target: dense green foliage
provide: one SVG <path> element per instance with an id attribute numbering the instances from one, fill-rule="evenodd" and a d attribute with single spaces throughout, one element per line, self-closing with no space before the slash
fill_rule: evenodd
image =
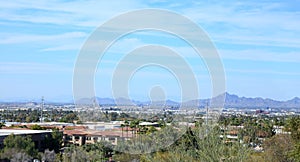
<path id="1" fill-rule="evenodd" d="M 238 120 L 239 126 L 243 126 L 243 129 L 239 129 L 239 138 L 243 140 L 244 143 L 249 144 L 249 147 L 262 146 L 264 152 L 256 152 L 252 153 L 248 160 L 249 161 L 284 162 L 289 162 L 300 161 L 300 116 L 282 117 L 275 117 L 261 116 L 257 117 L 243 116 L 231 116 L 229 117 L 221 117 L 219 122 L 220 126 L 226 129 L 231 126 L 235 126 Z M 276 134 L 275 136 L 274 126 L 279 127 L 283 125 L 285 129 L 282 130 L 284 134 Z M 266 140 L 261 140 L 260 138 L 264 138 Z"/>
<path id="2" fill-rule="evenodd" d="M 26 137 L 18 136 L 11 134 L 4 139 L 4 147 L 2 151 L 1 152 L 1 158 L 4 159 L 11 159 L 14 157 L 19 156 L 16 154 L 21 154 L 25 156 L 27 156 L 27 158 L 34 157 L 36 157 L 38 154 L 37 149 L 36 151 L 34 143 L 29 136 Z"/>
<path id="3" fill-rule="evenodd" d="M 88 161 L 93 162 L 100 162 L 106 160 L 110 157 L 111 157 L 112 151 L 113 153 L 112 147 L 109 143 L 105 142 L 99 142 L 97 143 L 84 146 L 75 146 L 73 145 L 65 150 L 63 155 L 61 156 L 60 160 L 66 162 L 75 162 L 73 161 L 80 162 L 84 162 Z"/>
<path id="4" fill-rule="evenodd" d="M 44 143 L 50 151 L 55 151 L 55 153 L 59 153 L 60 149 L 61 149 L 62 143 L 63 133 L 58 130 L 54 129 L 52 133 L 51 132 L 51 136 L 47 136 L 44 142 Z"/>
<path id="5" fill-rule="evenodd" d="M 0 118 L 3 120 L 10 122 L 24 122 L 28 123 L 35 122 L 40 122 L 41 113 L 40 110 L 35 110 L 29 109 L 27 110 L 5 110 L 0 114 Z M 78 115 L 75 112 L 71 111 L 54 110 L 50 111 L 44 111 L 43 114 L 43 121 L 48 122 L 48 121 L 63 122 L 73 123 L 75 121 L 79 120 L 79 119 Z"/>
<path id="6" fill-rule="evenodd" d="M 38 151 L 35 146 L 34 142 L 32 141 L 31 136 L 23 136 L 11 134 L 4 139 L 4 147 L 1 151 L 1 159 L 5 159 L 13 161 L 29 161 L 34 158 L 40 159 L 43 158 L 56 157 L 55 153 L 59 153 L 62 143 L 62 133 L 57 130 L 53 130 L 53 131 L 50 136 L 46 136 L 44 141 L 43 142 L 43 146 L 48 149 L 43 153 L 38 153 Z"/>

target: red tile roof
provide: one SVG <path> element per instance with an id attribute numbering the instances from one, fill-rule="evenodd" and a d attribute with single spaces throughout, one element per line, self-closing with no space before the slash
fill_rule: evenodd
<path id="1" fill-rule="evenodd" d="M 101 131 L 92 130 L 84 129 L 76 129 L 74 130 L 64 130 L 63 134 L 68 135 L 73 135 L 90 136 L 106 136 L 106 137 L 110 136 L 125 137 L 132 137 L 132 132 L 130 131 L 126 132 L 128 131 L 123 131 L 123 136 L 122 136 L 122 132 L 117 130 Z M 127 135 L 128 133 L 128 136 Z"/>

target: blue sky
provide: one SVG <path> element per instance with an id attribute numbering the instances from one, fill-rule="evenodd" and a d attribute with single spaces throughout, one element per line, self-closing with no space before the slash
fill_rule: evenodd
<path id="1" fill-rule="evenodd" d="M 208 34 L 215 45 L 222 59 L 226 76 L 226 87 L 227 91 L 241 96 L 270 98 L 280 100 L 286 100 L 300 95 L 300 13 L 300 1 L 296 0 L 290 1 L 200 1 L 171 1 L 157 0 L 145 2 L 141 1 L 100 1 L 96 0 L 84 1 L 57 0 L 53 1 L 42 0 L 38 1 L 15 1 L 2 2 L 0 8 L 0 101 L 23 100 L 33 100 L 43 96 L 50 101 L 68 101 L 72 99 L 72 81 L 74 65 L 80 49 L 91 33 L 99 26 L 113 17 L 132 10 L 150 8 L 166 9 L 183 15 L 195 22 Z M 182 55 L 191 66 L 197 77 L 201 99 L 211 96 L 211 87 L 210 78 L 204 63 L 186 43 L 175 37 L 164 33 L 152 31 L 143 31 L 124 36 L 109 49 L 100 63 L 95 76 L 97 97 L 111 97 L 111 76 L 118 60 L 138 46 L 150 44 L 158 44 L 170 47 Z M 130 95 L 133 99 L 148 100 L 149 92 L 153 86 L 160 85 L 164 91 L 167 98 L 175 100 L 179 98 L 180 88 L 175 78 L 167 70 L 157 67 L 148 67 L 140 70 L 133 77 L 129 85 L 130 89 Z"/>

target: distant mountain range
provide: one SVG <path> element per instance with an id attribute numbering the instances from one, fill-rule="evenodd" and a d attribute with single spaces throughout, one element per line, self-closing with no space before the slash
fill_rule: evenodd
<path id="1" fill-rule="evenodd" d="M 296 97 L 290 100 L 284 101 L 278 101 L 270 99 L 264 99 L 259 97 L 255 98 L 252 98 L 240 97 L 236 95 L 231 95 L 227 93 L 226 92 L 225 107 L 245 107 L 243 108 L 250 107 L 257 107 L 268 108 L 266 107 L 275 108 L 300 108 L 300 98 Z"/>
<path id="2" fill-rule="evenodd" d="M 227 93 L 226 93 L 211 99 L 204 99 L 192 100 L 185 102 L 181 104 L 188 107 L 196 106 L 198 104 L 199 107 L 205 107 L 212 100 L 218 99 L 218 98 L 222 97 L 222 95 L 225 95 L 225 103 L 224 107 L 229 108 L 300 108 L 300 98 L 296 97 L 290 100 L 284 101 L 276 101 L 276 100 L 260 98 L 261 97 L 254 98 L 240 97 L 236 95 Z M 150 104 L 156 106 L 160 106 L 164 105 L 171 106 L 179 106 L 180 104 L 179 102 L 171 101 L 173 100 L 160 101 L 156 101 L 153 103 L 149 102 L 151 101 L 143 102 L 137 101 L 124 98 L 119 98 L 115 100 L 110 98 L 102 98 L 96 97 L 97 102 L 101 105 L 132 105 L 132 103 L 136 105 L 148 105 Z M 93 103 L 95 99 L 88 98 L 84 98 L 77 101 L 77 103 L 82 104 L 88 104 Z"/>

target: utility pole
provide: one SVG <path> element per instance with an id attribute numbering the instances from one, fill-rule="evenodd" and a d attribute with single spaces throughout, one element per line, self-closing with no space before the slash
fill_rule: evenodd
<path id="1" fill-rule="evenodd" d="M 51 116 L 50 120 L 51 122 L 54 121 L 53 118 L 53 106 L 51 109 Z"/>
<path id="2" fill-rule="evenodd" d="M 41 117 L 40 121 L 42 124 L 43 120 L 43 116 L 44 102 L 44 96 L 42 96 L 41 110 Z"/>
<path id="3" fill-rule="evenodd" d="M 205 120 L 206 124 L 206 137 L 208 134 L 208 103 L 207 101 L 206 108 L 206 122 Z"/>
<path id="4" fill-rule="evenodd" d="M 99 105 L 97 103 L 97 98 L 95 96 L 93 100 L 93 106 L 95 110 Z"/>
<path id="5" fill-rule="evenodd" d="M 8 107 L 6 107 L 6 114 L 5 123 L 7 121 L 8 117 Z"/>

